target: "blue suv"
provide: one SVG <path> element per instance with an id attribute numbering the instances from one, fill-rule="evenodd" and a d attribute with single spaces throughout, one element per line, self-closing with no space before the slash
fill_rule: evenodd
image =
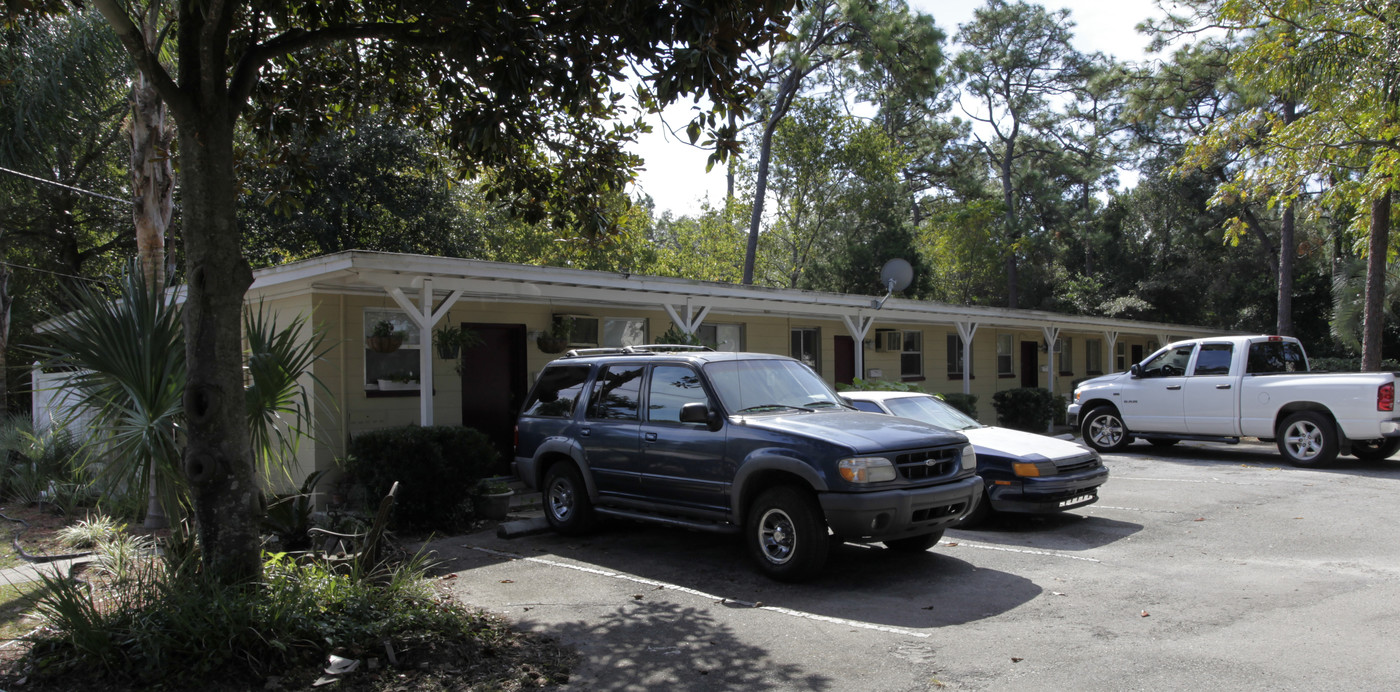
<path id="1" fill-rule="evenodd" d="M 649 346 L 574 351 L 548 364 L 540 374 L 518 418 L 515 472 L 528 487 L 541 489 L 547 521 L 556 532 L 575 535 L 589 531 L 601 515 L 723 533 L 742 533 L 750 553 L 763 572 L 778 580 L 802 580 L 818 573 L 826 561 L 830 540 L 879 541 L 895 551 L 922 552 L 936 544 L 946 529 L 974 509 L 983 492 L 973 449 L 964 436 L 913 421 L 854 410 L 807 366 L 791 358 L 759 353 L 712 352 L 706 349 Z"/>

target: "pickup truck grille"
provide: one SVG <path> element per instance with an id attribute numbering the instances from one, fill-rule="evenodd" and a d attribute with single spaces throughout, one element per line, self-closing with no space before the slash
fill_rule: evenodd
<path id="1" fill-rule="evenodd" d="M 959 454 L 959 448 L 936 448 L 903 453 L 896 455 L 895 462 L 901 478 L 913 481 L 949 475 L 957 470 Z"/>

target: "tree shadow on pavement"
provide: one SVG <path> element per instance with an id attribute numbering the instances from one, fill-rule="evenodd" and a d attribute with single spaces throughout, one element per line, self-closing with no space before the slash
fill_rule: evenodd
<path id="1" fill-rule="evenodd" d="M 826 676 L 806 672 L 806 667 L 798 663 L 775 661 L 767 650 L 742 641 L 731 627 L 717 620 L 708 609 L 684 606 L 659 600 L 636 601 L 599 618 L 562 623 L 546 623 L 527 619 L 518 621 L 522 627 L 551 635 L 578 648 L 584 662 L 572 672 L 569 687 L 584 690 L 646 689 L 679 692 L 710 690 L 829 690 L 834 682 Z"/>

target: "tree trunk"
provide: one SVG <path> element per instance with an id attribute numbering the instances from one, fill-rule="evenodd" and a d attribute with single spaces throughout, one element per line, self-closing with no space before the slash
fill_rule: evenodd
<path id="1" fill-rule="evenodd" d="M 1294 281 L 1294 261 L 1296 253 L 1295 226 L 1295 211 L 1294 204 L 1291 200 L 1284 208 L 1281 222 L 1278 255 L 1277 318 L 1276 333 L 1285 336 L 1294 336 L 1294 329 L 1292 310 L 1292 296 Z M 1282 104 L 1284 125 L 1288 125 L 1297 120 L 1296 104 L 1286 101 Z"/>
<path id="2" fill-rule="evenodd" d="M 1363 323 L 1363 338 L 1361 370 L 1366 371 L 1380 371 L 1382 356 L 1382 339 L 1384 312 L 1384 300 L 1389 240 L 1389 232 L 1391 205 L 1389 188 L 1372 201 Z"/>
<path id="3" fill-rule="evenodd" d="M 7 355 L 12 301 L 12 297 L 8 289 L 11 273 L 9 267 L 4 264 L 0 264 L 0 415 L 7 414 L 10 409 L 8 397 L 8 368 Z"/>
<path id="4" fill-rule="evenodd" d="M 241 316 L 245 292 L 252 282 L 252 272 L 241 252 L 241 233 L 236 222 L 236 190 L 231 109 L 216 98 L 200 102 L 194 122 L 180 121 L 178 129 L 182 164 L 184 236 L 188 279 L 183 317 L 187 346 L 188 383 L 184 399 L 188 430 L 184 468 L 190 487 L 206 566 L 224 583 L 240 582 L 260 576 L 259 525 L 261 514 L 261 488 L 255 471 L 243 399 Z"/>
<path id="5" fill-rule="evenodd" d="M 1019 269 L 1016 254 L 1016 245 L 1019 239 L 1018 224 L 1012 180 L 1016 129 L 1020 128 L 1018 122 L 1013 128 L 1013 135 L 1004 141 L 1005 148 L 1000 168 L 1002 186 L 1003 190 L 1005 237 L 1006 245 L 1007 307 L 1014 309 L 1018 306 Z"/>
<path id="6" fill-rule="evenodd" d="M 133 217 L 136 234 L 138 264 L 148 285 L 163 292 L 166 275 L 165 237 L 173 211 L 173 169 L 170 156 L 171 135 L 167 127 L 166 106 L 148 76 L 138 68 L 131 92 L 132 121 L 130 130 L 131 142 L 130 164 L 133 196 Z M 152 461 L 149 477 L 148 508 L 143 526 L 148 530 L 169 527 L 168 513 L 159 500 L 161 494 L 157 486 L 159 474 Z M 145 43 L 152 51 L 157 50 L 159 3 L 152 0 L 144 13 L 141 29 Z"/>
<path id="7" fill-rule="evenodd" d="M 773 134 L 786 113 L 800 81 L 800 74 L 794 67 L 780 85 L 764 129 L 761 140 L 755 187 L 742 281 L 742 285 L 752 285 L 756 261 L 756 255 L 767 184 Z"/>

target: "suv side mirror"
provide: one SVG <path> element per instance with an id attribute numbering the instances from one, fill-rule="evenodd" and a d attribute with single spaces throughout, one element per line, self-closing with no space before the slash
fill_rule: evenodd
<path id="1" fill-rule="evenodd" d="M 1132 378 L 1138 378 L 1142 377 L 1142 370 L 1140 364 L 1135 363 L 1129 368 L 1129 373 Z"/>
<path id="2" fill-rule="evenodd" d="M 706 403 L 699 402 L 683 404 L 680 414 L 680 421 L 684 423 L 696 423 L 705 424 L 711 430 L 718 430 L 720 426 L 719 416 L 710 410 Z"/>

